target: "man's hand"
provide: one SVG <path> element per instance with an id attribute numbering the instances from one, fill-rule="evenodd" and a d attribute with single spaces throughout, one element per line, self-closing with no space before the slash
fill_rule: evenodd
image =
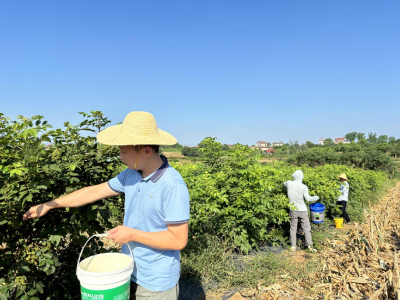
<path id="1" fill-rule="evenodd" d="M 135 229 L 130 228 L 126 226 L 118 226 L 110 230 L 108 236 L 105 238 L 110 239 L 119 244 L 125 244 L 134 240 L 132 237 L 134 235 L 134 231 Z"/>
<path id="2" fill-rule="evenodd" d="M 48 213 L 51 209 L 52 208 L 45 203 L 31 207 L 23 216 L 23 220 L 25 221 L 26 220 L 35 218 L 43 216 Z"/>

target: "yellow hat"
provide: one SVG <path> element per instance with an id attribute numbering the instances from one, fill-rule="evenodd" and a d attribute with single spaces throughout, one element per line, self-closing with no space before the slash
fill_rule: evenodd
<path id="1" fill-rule="evenodd" d="M 109 145 L 121 145 L 119 146 L 128 145 L 173 145 L 177 143 L 177 139 L 170 134 L 162 130 L 158 129 L 157 124 L 153 115 L 147 112 L 136 111 L 128 114 L 125 118 L 122 124 L 109 127 L 98 133 L 97 138 L 98 142 Z"/>
<path id="2" fill-rule="evenodd" d="M 347 180 L 346 174 L 344 173 L 343 173 L 339 175 L 339 178 L 343 178 L 343 179 Z"/>

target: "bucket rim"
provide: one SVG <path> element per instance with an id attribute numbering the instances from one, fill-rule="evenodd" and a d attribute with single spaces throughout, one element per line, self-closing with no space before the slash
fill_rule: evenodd
<path id="1" fill-rule="evenodd" d="M 133 269 L 134 265 L 134 259 L 130 256 L 126 254 L 122 253 L 113 252 L 109 253 L 106 253 L 98 254 L 90 256 L 79 262 L 77 270 L 77 274 L 80 273 L 85 275 L 89 275 L 94 277 L 98 277 L 103 276 L 112 275 L 124 272 L 131 268 Z M 122 255 L 126 256 L 130 258 L 130 261 L 128 265 L 123 268 L 114 271 L 106 272 L 91 272 L 83 270 L 80 265 L 85 261 L 93 257 L 99 256 L 102 255 Z"/>

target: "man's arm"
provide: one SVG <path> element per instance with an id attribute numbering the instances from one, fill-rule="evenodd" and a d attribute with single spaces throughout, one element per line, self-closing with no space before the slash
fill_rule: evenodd
<path id="1" fill-rule="evenodd" d="M 110 188 L 107 182 L 101 184 L 93 186 L 83 188 L 67 195 L 51 201 L 35 206 L 31 207 L 23 216 L 23 220 L 26 220 L 34 218 L 43 216 L 48 213 L 52 209 L 58 208 L 73 207 L 77 207 L 86 205 L 111 196 L 115 196 L 119 194 Z"/>
<path id="2" fill-rule="evenodd" d="M 120 244 L 125 244 L 132 241 L 138 242 L 153 248 L 163 250 L 182 250 L 186 246 L 188 239 L 188 223 L 183 223 L 181 224 L 171 224 L 167 225 L 168 230 L 164 231 L 156 232 L 146 232 L 139 230 L 130 228 L 126 226 L 119 226 L 114 228 L 110 230 L 107 238 L 115 241 Z"/>
<path id="3" fill-rule="evenodd" d="M 310 202 L 319 200 L 319 197 L 317 196 L 310 196 L 308 191 L 308 187 L 304 185 L 305 186 L 304 191 L 304 192 L 303 196 L 306 201 Z"/>

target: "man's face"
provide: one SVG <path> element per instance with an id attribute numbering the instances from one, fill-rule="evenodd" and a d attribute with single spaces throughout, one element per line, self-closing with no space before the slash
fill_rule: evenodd
<path id="1" fill-rule="evenodd" d="M 340 178 L 341 183 L 342 182 L 347 181 L 343 178 Z"/>
<path id="2" fill-rule="evenodd" d="M 138 159 L 138 152 L 134 146 L 119 146 L 120 150 L 120 156 L 119 156 L 123 163 L 130 169 L 135 169 L 140 170 L 139 164 L 140 158 Z M 136 164 L 136 169 L 135 167 Z"/>

